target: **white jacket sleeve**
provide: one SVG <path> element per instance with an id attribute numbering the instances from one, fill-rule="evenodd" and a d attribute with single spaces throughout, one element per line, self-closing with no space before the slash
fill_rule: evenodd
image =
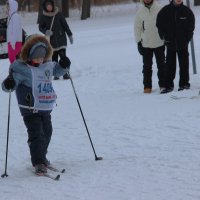
<path id="1" fill-rule="evenodd" d="M 17 14 L 15 14 L 11 19 L 8 25 L 8 39 L 7 37 L 8 42 L 10 42 L 13 49 L 15 49 L 15 46 L 16 42 L 22 42 L 22 25 L 20 16 Z"/>
<path id="2" fill-rule="evenodd" d="M 142 23 L 139 13 L 137 13 L 135 17 L 134 26 L 134 28 L 135 40 L 137 44 L 140 40 L 141 42 L 142 36 Z"/>

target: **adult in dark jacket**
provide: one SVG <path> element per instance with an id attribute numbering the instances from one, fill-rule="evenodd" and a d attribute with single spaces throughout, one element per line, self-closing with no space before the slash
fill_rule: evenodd
<path id="1" fill-rule="evenodd" d="M 190 8 L 184 5 L 182 0 L 172 0 L 168 5 L 164 6 L 158 14 L 157 19 L 156 25 L 157 25 L 160 37 L 164 40 L 167 47 L 166 64 L 166 75 L 165 79 L 166 79 L 165 83 L 166 87 L 163 93 L 171 92 L 174 88 L 174 81 L 176 73 L 176 55 L 177 53 L 180 68 L 179 91 L 186 89 L 190 89 L 189 76 L 189 58 L 188 45 L 192 37 L 195 26 L 195 18 L 193 13 Z"/>
<path id="2" fill-rule="evenodd" d="M 59 57 L 61 58 L 66 55 L 67 40 L 66 33 L 68 37 L 71 44 L 73 44 L 73 38 L 72 33 L 63 14 L 61 13 L 55 5 L 53 0 L 45 0 L 43 3 L 43 13 L 40 18 L 39 21 L 39 30 L 48 37 L 53 48 L 53 53 L 52 60 L 58 62 Z M 64 79 L 68 79 L 68 73 L 63 76 Z M 58 77 L 54 77 L 54 80 L 58 80 L 60 78 Z"/>

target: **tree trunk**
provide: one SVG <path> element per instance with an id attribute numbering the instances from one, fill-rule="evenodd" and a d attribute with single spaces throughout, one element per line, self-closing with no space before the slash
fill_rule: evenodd
<path id="1" fill-rule="evenodd" d="M 91 4 L 91 0 L 88 0 L 87 7 L 87 17 L 90 18 L 90 14 Z"/>
<path id="2" fill-rule="evenodd" d="M 62 12 L 65 17 L 69 17 L 69 0 L 62 0 Z"/>
<path id="3" fill-rule="evenodd" d="M 197 6 L 195 5 L 200 5 L 200 0 L 194 0 L 194 5 Z"/>
<path id="4" fill-rule="evenodd" d="M 39 24 L 40 18 L 42 16 L 43 8 L 42 3 L 43 5 L 43 1 L 39 1 L 38 15 L 37 24 Z"/>
<path id="5" fill-rule="evenodd" d="M 7 1 L 5 0 L 1 0 L 0 3 L 0 5 L 5 5 Z"/>
<path id="6" fill-rule="evenodd" d="M 63 0 L 55 0 L 57 1 L 54 0 L 55 6 L 56 6 L 60 9 L 58 10 L 62 12 L 62 6 Z M 69 0 L 67 0 L 67 1 L 68 1 Z"/>
<path id="7" fill-rule="evenodd" d="M 90 13 L 91 1 L 89 0 L 83 0 L 82 5 L 82 11 L 81 20 L 82 20 L 86 19 L 90 17 Z"/>

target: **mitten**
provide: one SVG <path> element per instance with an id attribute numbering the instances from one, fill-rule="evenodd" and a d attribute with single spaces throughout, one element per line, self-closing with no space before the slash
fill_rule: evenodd
<path id="1" fill-rule="evenodd" d="M 70 43 L 71 44 L 73 44 L 73 36 L 71 35 L 72 36 L 68 36 Z"/>
<path id="2" fill-rule="evenodd" d="M 48 36 L 52 36 L 53 34 L 54 33 L 50 30 L 46 30 L 45 35 Z"/>
<path id="3" fill-rule="evenodd" d="M 138 51 L 142 56 L 144 53 L 144 49 L 142 45 L 142 44 L 141 40 L 139 43 L 138 41 Z"/>
<path id="4" fill-rule="evenodd" d="M 59 62 L 59 63 L 61 67 L 66 69 L 67 68 L 69 70 L 71 63 L 70 59 L 66 56 L 62 56 L 62 57 Z"/>
<path id="5" fill-rule="evenodd" d="M 13 75 L 9 75 L 3 82 L 4 85 L 7 90 L 13 90 L 15 86 L 15 82 L 12 76 Z"/>

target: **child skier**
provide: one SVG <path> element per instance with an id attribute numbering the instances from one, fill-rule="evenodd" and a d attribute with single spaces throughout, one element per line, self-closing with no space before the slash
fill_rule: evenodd
<path id="1" fill-rule="evenodd" d="M 51 140 L 52 132 L 51 112 L 56 99 L 56 95 L 54 90 L 52 86 L 52 76 L 61 76 L 67 73 L 71 63 L 67 57 L 63 57 L 58 63 L 50 61 L 53 51 L 51 46 L 46 37 L 36 34 L 29 37 L 25 43 L 22 49 L 19 60 L 16 60 L 10 67 L 10 72 L 8 77 L 3 81 L 2 85 L 2 89 L 7 92 L 16 90 L 16 95 L 20 111 L 28 133 L 28 143 L 30 150 L 32 164 L 35 168 L 35 174 L 41 175 L 47 172 L 47 165 L 49 165 L 49 162 L 46 157 L 48 146 Z"/>

